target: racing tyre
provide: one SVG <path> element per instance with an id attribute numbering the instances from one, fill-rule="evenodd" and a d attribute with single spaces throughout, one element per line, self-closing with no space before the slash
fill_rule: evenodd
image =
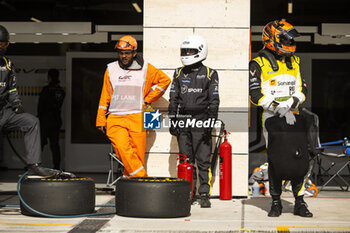
<path id="1" fill-rule="evenodd" d="M 35 179 L 27 178 L 22 181 L 20 188 L 20 193 L 25 203 L 35 210 L 46 214 L 64 216 L 92 213 L 95 207 L 95 184 L 92 178 L 80 178 L 58 179 Z M 36 216 L 43 216 L 32 211 L 28 208 L 20 201 L 21 212 L 23 215 Z"/>
<path id="2" fill-rule="evenodd" d="M 191 203 L 191 187 L 190 182 L 184 179 L 176 178 L 154 177 L 135 177 L 131 178 L 124 178 L 119 180 L 116 184 L 115 203 L 117 215 L 130 217 L 163 218 L 185 217 L 190 215 Z"/>

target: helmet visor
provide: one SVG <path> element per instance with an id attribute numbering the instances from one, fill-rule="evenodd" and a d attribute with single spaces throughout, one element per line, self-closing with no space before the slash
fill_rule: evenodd
<path id="1" fill-rule="evenodd" d="M 300 35 L 297 31 L 297 30 L 293 28 L 293 29 L 286 31 L 281 31 L 280 35 L 279 36 L 280 40 L 291 40 L 295 38 L 300 36 Z"/>
<path id="2" fill-rule="evenodd" d="M 9 43 L 10 42 L 0 42 L 0 49 L 8 47 Z"/>
<path id="3" fill-rule="evenodd" d="M 121 50 L 135 50 L 135 47 L 131 45 L 128 41 L 120 40 L 118 40 L 116 44 L 115 48 Z"/>
<path id="4" fill-rule="evenodd" d="M 188 48 L 181 48 L 181 56 L 190 56 L 194 55 L 198 53 L 198 49 Z"/>
<path id="5" fill-rule="evenodd" d="M 296 45 L 295 41 L 292 39 L 288 40 L 282 39 L 280 39 L 280 41 L 283 45 L 288 46 L 292 46 Z"/>

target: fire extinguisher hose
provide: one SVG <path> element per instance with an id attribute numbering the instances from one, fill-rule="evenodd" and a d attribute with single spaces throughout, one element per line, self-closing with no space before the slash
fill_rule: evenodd
<path id="1" fill-rule="evenodd" d="M 217 139 L 216 144 L 213 155 L 211 163 L 211 171 L 214 172 L 215 170 L 218 157 L 219 151 L 220 146 L 222 141 L 222 137 L 224 136 L 225 126 L 224 122 L 220 120 L 217 120 L 221 122 L 221 125 L 219 134 Z"/>

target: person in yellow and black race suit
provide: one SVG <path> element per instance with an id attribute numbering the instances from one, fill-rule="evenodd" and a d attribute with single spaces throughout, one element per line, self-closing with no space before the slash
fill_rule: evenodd
<path id="1" fill-rule="evenodd" d="M 277 217 L 281 215 L 282 211 L 282 206 L 280 197 L 283 177 L 279 175 L 285 162 L 289 163 L 285 170 L 287 172 L 292 184 L 292 188 L 295 199 L 294 214 L 304 217 L 313 217 L 312 213 L 308 209 L 306 204 L 303 199 L 304 191 L 304 186 L 303 181 L 308 167 L 308 155 L 306 146 L 299 146 L 305 144 L 305 140 L 300 141 L 297 137 L 292 138 L 293 132 L 286 133 L 284 137 L 289 139 L 284 143 L 275 143 L 277 139 L 272 142 L 273 130 L 269 131 L 269 127 L 274 128 L 284 128 L 292 130 L 300 126 L 302 128 L 302 118 L 297 114 L 299 105 L 306 100 L 307 86 L 300 73 L 300 59 L 294 53 L 296 49 L 296 45 L 294 39 L 300 35 L 295 28 L 289 23 L 283 20 L 276 20 L 267 24 L 263 31 L 263 41 L 264 47 L 250 63 L 249 68 L 249 85 L 250 95 L 252 103 L 263 108 L 263 130 L 268 152 L 268 160 L 269 164 L 268 169 L 270 192 L 272 199 L 272 205 L 268 216 L 273 217 Z M 290 160 L 282 158 L 290 151 L 296 155 L 302 155 L 302 159 L 292 158 Z M 298 142 L 299 144 L 292 143 L 294 141 Z M 299 163 L 301 167 L 297 167 Z"/>
<path id="2" fill-rule="evenodd" d="M 40 128 L 39 120 L 34 116 L 28 113 L 25 113 L 20 97 L 17 90 L 16 78 L 13 64 L 10 59 L 5 56 L 6 51 L 9 44 L 9 34 L 6 28 L 0 25 L 0 131 L 2 130 L 6 132 L 15 131 L 25 132 L 24 141 L 26 152 L 26 159 L 28 171 L 28 175 L 33 177 L 37 176 L 42 177 L 48 177 L 56 174 L 52 171 L 44 168 L 40 166 L 41 160 L 41 151 Z"/>
<path id="3" fill-rule="evenodd" d="M 111 141 L 114 149 L 117 155 L 124 165 L 124 176 L 143 177 L 148 176 L 145 167 L 146 137 L 146 131 L 142 128 L 143 124 L 143 109 L 151 103 L 157 100 L 163 95 L 171 81 L 171 80 L 166 74 L 149 63 L 143 60 L 143 58 L 137 54 L 137 40 L 131 36 L 123 36 L 116 44 L 118 55 L 118 60 L 108 64 L 105 73 L 103 86 L 100 99 L 96 122 L 96 126 L 101 132 L 105 133 Z M 152 90 L 152 86 L 156 87 Z M 106 116 L 108 111 L 108 119 Z"/>
<path id="4" fill-rule="evenodd" d="M 212 150 L 211 127 L 188 127 L 180 128 L 175 126 L 176 122 L 187 118 L 203 121 L 210 120 L 214 122 L 217 118 L 219 104 L 218 75 L 216 71 L 202 64 L 202 61 L 206 59 L 208 48 L 205 40 L 201 37 L 197 35 L 191 35 L 182 42 L 181 47 L 181 60 L 184 66 L 175 70 L 170 92 L 169 115 L 173 123 L 169 129 L 171 134 L 177 137 L 179 152 L 189 157 L 190 163 L 194 165 L 193 174 L 193 191 L 194 197 L 193 202 L 195 201 L 197 174 L 196 166 L 197 164 L 200 185 L 198 189 L 201 199 L 201 208 L 210 208 L 211 204 L 209 198 L 211 187 L 210 155 Z"/>

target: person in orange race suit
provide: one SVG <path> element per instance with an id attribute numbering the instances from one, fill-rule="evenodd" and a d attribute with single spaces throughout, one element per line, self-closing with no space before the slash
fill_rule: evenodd
<path id="1" fill-rule="evenodd" d="M 143 124 L 143 110 L 150 106 L 151 103 L 157 100 L 163 95 L 172 80 L 163 72 L 144 60 L 137 52 L 137 42 L 134 37 L 127 35 L 118 40 L 115 47 L 118 53 L 118 57 L 116 61 L 108 64 L 104 77 L 104 81 L 99 104 L 96 122 L 96 127 L 108 136 L 118 157 L 124 163 L 124 175 L 135 177 L 144 177 L 148 176 L 144 166 L 145 162 L 144 158 L 146 149 L 146 131 L 142 128 Z"/>

